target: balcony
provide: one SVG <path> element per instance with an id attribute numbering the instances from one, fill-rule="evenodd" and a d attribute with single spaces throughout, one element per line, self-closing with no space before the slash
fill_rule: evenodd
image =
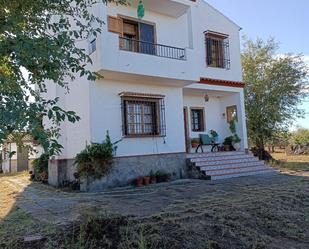
<path id="1" fill-rule="evenodd" d="M 179 60 L 187 60 L 186 54 L 186 50 L 187 49 L 170 46 L 148 42 L 137 40 L 130 38 L 123 37 L 119 37 L 119 46 L 120 50 L 128 51 L 132 52 L 145 54 L 150 55 L 167 58 Z"/>

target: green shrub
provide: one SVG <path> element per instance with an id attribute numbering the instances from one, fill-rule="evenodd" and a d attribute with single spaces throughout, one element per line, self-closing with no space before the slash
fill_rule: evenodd
<path id="1" fill-rule="evenodd" d="M 230 137 L 226 137 L 224 140 L 223 145 L 232 146 L 234 138 L 232 137 L 234 136 L 228 136 Z"/>
<path id="2" fill-rule="evenodd" d="M 117 147 L 114 145 L 117 143 L 112 143 L 108 133 L 107 132 L 106 139 L 101 143 L 95 143 L 85 146 L 87 147 L 76 156 L 74 164 L 76 165 L 77 173 L 78 177 L 87 177 L 100 178 L 107 175 L 110 170 L 112 166 L 113 157 Z"/>
<path id="3" fill-rule="evenodd" d="M 43 174 L 45 179 L 45 181 L 48 177 L 48 168 L 49 154 L 45 153 L 43 153 L 40 157 L 35 159 L 32 164 L 33 166 L 34 172 L 33 170 L 34 176 L 33 178 L 37 180 L 41 180 Z"/>

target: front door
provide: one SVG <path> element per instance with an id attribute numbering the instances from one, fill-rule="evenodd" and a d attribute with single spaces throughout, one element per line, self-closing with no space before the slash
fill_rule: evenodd
<path id="1" fill-rule="evenodd" d="M 184 124 L 185 138 L 186 152 L 189 153 L 191 148 L 189 132 L 188 115 L 188 108 L 186 107 L 185 106 L 183 110 L 184 116 Z"/>

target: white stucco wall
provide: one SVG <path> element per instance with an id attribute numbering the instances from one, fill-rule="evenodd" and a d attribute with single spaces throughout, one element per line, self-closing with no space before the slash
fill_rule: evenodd
<path id="1" fill-rule="evenodd" d="M 64 109 L 76 111 L 81 118 L 76 124 L 64 123 L 62 127 L 60 142 L 64 147 L 63 153 L 57 158 L 66 159 L 74 158 L 89 142 L 101 142 L 105 137 L 106 131 L 109 130 L 112 140 L 116 141 L 122 138 L 121 106 L 119 93 L 124 91 L 159 94 L 165 94 L 167 135 L 165 139 L 161 138 L 125 138 L 118 146 L 117 156 L 139 155 L 181 152 L 185 151 L 183 115 L 183 106 L 190 105 L 198 106 L 205 105 L 206 130 L 214 129 L 218 131 L 222 139 L 228 135 L 228 127 L 222 115 L 227 105 L 237 104 L 240 124 L 237 128 L 242 137 L 243 147 L 247 149 L 247 144 L 243 94 L 243 88 L 237 88 L 194 84 L 202 77 L 235 81 L 242 81 L 240 59 L 239 27 L 219 12 L 203 1 L 199 0 L 195 3 L 190 1 L 188 11 L 180 17 L 169 16 L 146 9 L 144 20 L 156 23 L 156 29 L 157 43 L 183 48 L 186 48 L 187 60 L 183 61 L 124 51 L 119 50 L 119 44 L 118 35 L 107 31 L 107 25 L 103 25 L 103 31 L 97 38 L 97 50 L 90 55 L 94 64 L 88 67 L 104 76 L 111 72 L 105 79 L 94 82 L 90 82 L 83 78 L 77 77 L 70 85 L 70 93 L 66 94 L 61 88 L 52 86 L 48 94 L 52 97 L 60 97 L 60 104 Z M 231 64 L 230 70 L 210 68 L 206 64 L 206 53 L 204 31 L 209 30 L 229 35 Z M 132 17 L 136 17 L 136 11 L 135 7 L 97 4 L 93 12 L 107 24 L 107 15 L 117 16 L 118 14 Z M 187 95 L 183 96 L 183 84 L 193 89 L 223 91 L 229 92 L 231 96 L 224 98 L 212 98 L 205 104 L 203 98 Z M 166 79 L 179 80 L 180 84 L 173 87 L 165 83 Z M 85 41 L 78 45 L 88 50 L 88 43 Z M 151 76 L 156 79 L 156 83 L 150 79 L 144 76 Z M 198 135 L 191 132 L 190 136 Z M 176 2 L 183 2 L 186 0 L 179 0 Z"/>
<path id="2" fill-rule="evenodd" d="M 239 32 L 240 28 L 228 18 L 208 4 L 204 0 L 200 0 L 198 5 L 192 6 L 192 23 L 194 38 L 193 40 L 194 44 L 193 57 L 194 63 L 191 65 L 197 68 L 197 77 L 205 77 L 210 78 L 227 80 L 234 81 L 241 81 L 242 79 L 241 63 L 240 58 L 240 43 Z M 228 35 L 229 36 L 230 54 L 231 66 L 229 70 L 218 68 L 207 67 L 206 62 L 206 56 L 205 39 L 204 32 L 207 31 L 212 31 Z"/>
<path id="3" fill-rule="evenodd" d="M 149 82 L 145 82 L 146 84 L 142 85 L 131 82 L 122 82 L 107 80 L 100 80 L 95 83 L 91 89 L 90 97 L 92 109 L 91 114 L 91 142 L 101 142 L 105 137 L 107 129 L 108 130 L 113 141 L 116 141 L 122 138 L 121 100 L 119 94 L 124 91 L 151 94 L 160 94 L 165 95 L 165 112 L 167 135 L 165 138 L 160 137 L 138 138 L 124 138 L 118 145 L 117 156 L 140 155 L 163 153 L 172 153 L 185 152 L 183 114 L 183 109 L 182 88 L 168 87 L 153 85 Z"/>
<path id="4" fill-rule="evenodd" d="M 102 71 L 106 70 L 127 73 L 186 80 L 191 81 L 198 81 L 202 77 L 238 81 L 242 81 L 242 76 L 240 58 L 240 49 L 239 26 L 212 7 L 203 0 L 200 0 L 195 3 L 189 1 L 187 10 L 181 17 L 172 17 L 165 14 L 159 13 L 146 8 L 145 13 L 144 21 L 152 22 L 156 24 L 156 31 L 157 43 L 186 49 L 187 60 L 183 61 L 142 54 L 119 50 L 119 35 L 108 31 L 107 25 L 103 26 L 102 34 L 97 37 L 97 51 L 91 55 L 94 62 L 93 70 Z M 222 33 L 229 36 L 231 66 L 229 70 L 218 68 L 207 67 L 206 62 L 205 31 L 212 31 Z M 136 18 L 136 6 L 119 6 L 110 3 L 107 7 L 103 5 L 97 5 L 94 11 L 95 14 L 102 17 L 103 21 L 107 24 L 107 15 L 115 16 L 120 15 Z"/>

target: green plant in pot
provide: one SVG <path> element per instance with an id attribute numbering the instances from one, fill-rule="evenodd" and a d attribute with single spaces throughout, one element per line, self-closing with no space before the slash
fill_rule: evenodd
<path id="1" fill-rule="evenodd" d="M 233 149 L 233 136 L 230 136 L 225 138 L 223 143 L 224 147 L 224 150 L 227 151 L 232 151 Z"/>
<path id="2" fill-rule="evenodd" d="M 157 182 L 161 183 L 159 182 L 166 182 L 171 180 L 171 176 L 170 174 L 165 172 L 166 171 L 158 171 L 156 172 L 156 176 Z"/>
<path id="3" fill-rule="evenodd" d="M 155 173 L 151 170 L 150 175 L 150 183 L 152 184 L 156 184 L 157 182 L 157 178 Z"/>
<path id="4" fill-rule="evenodd" d="M 241 146 L 240 145 L 241 140 L 237 133 L 236 126 L 236 121 L 234 118 L 230 123 L 229 128 L 232 134 L 232 145 L 235 150 L 239 151 Z"/>

